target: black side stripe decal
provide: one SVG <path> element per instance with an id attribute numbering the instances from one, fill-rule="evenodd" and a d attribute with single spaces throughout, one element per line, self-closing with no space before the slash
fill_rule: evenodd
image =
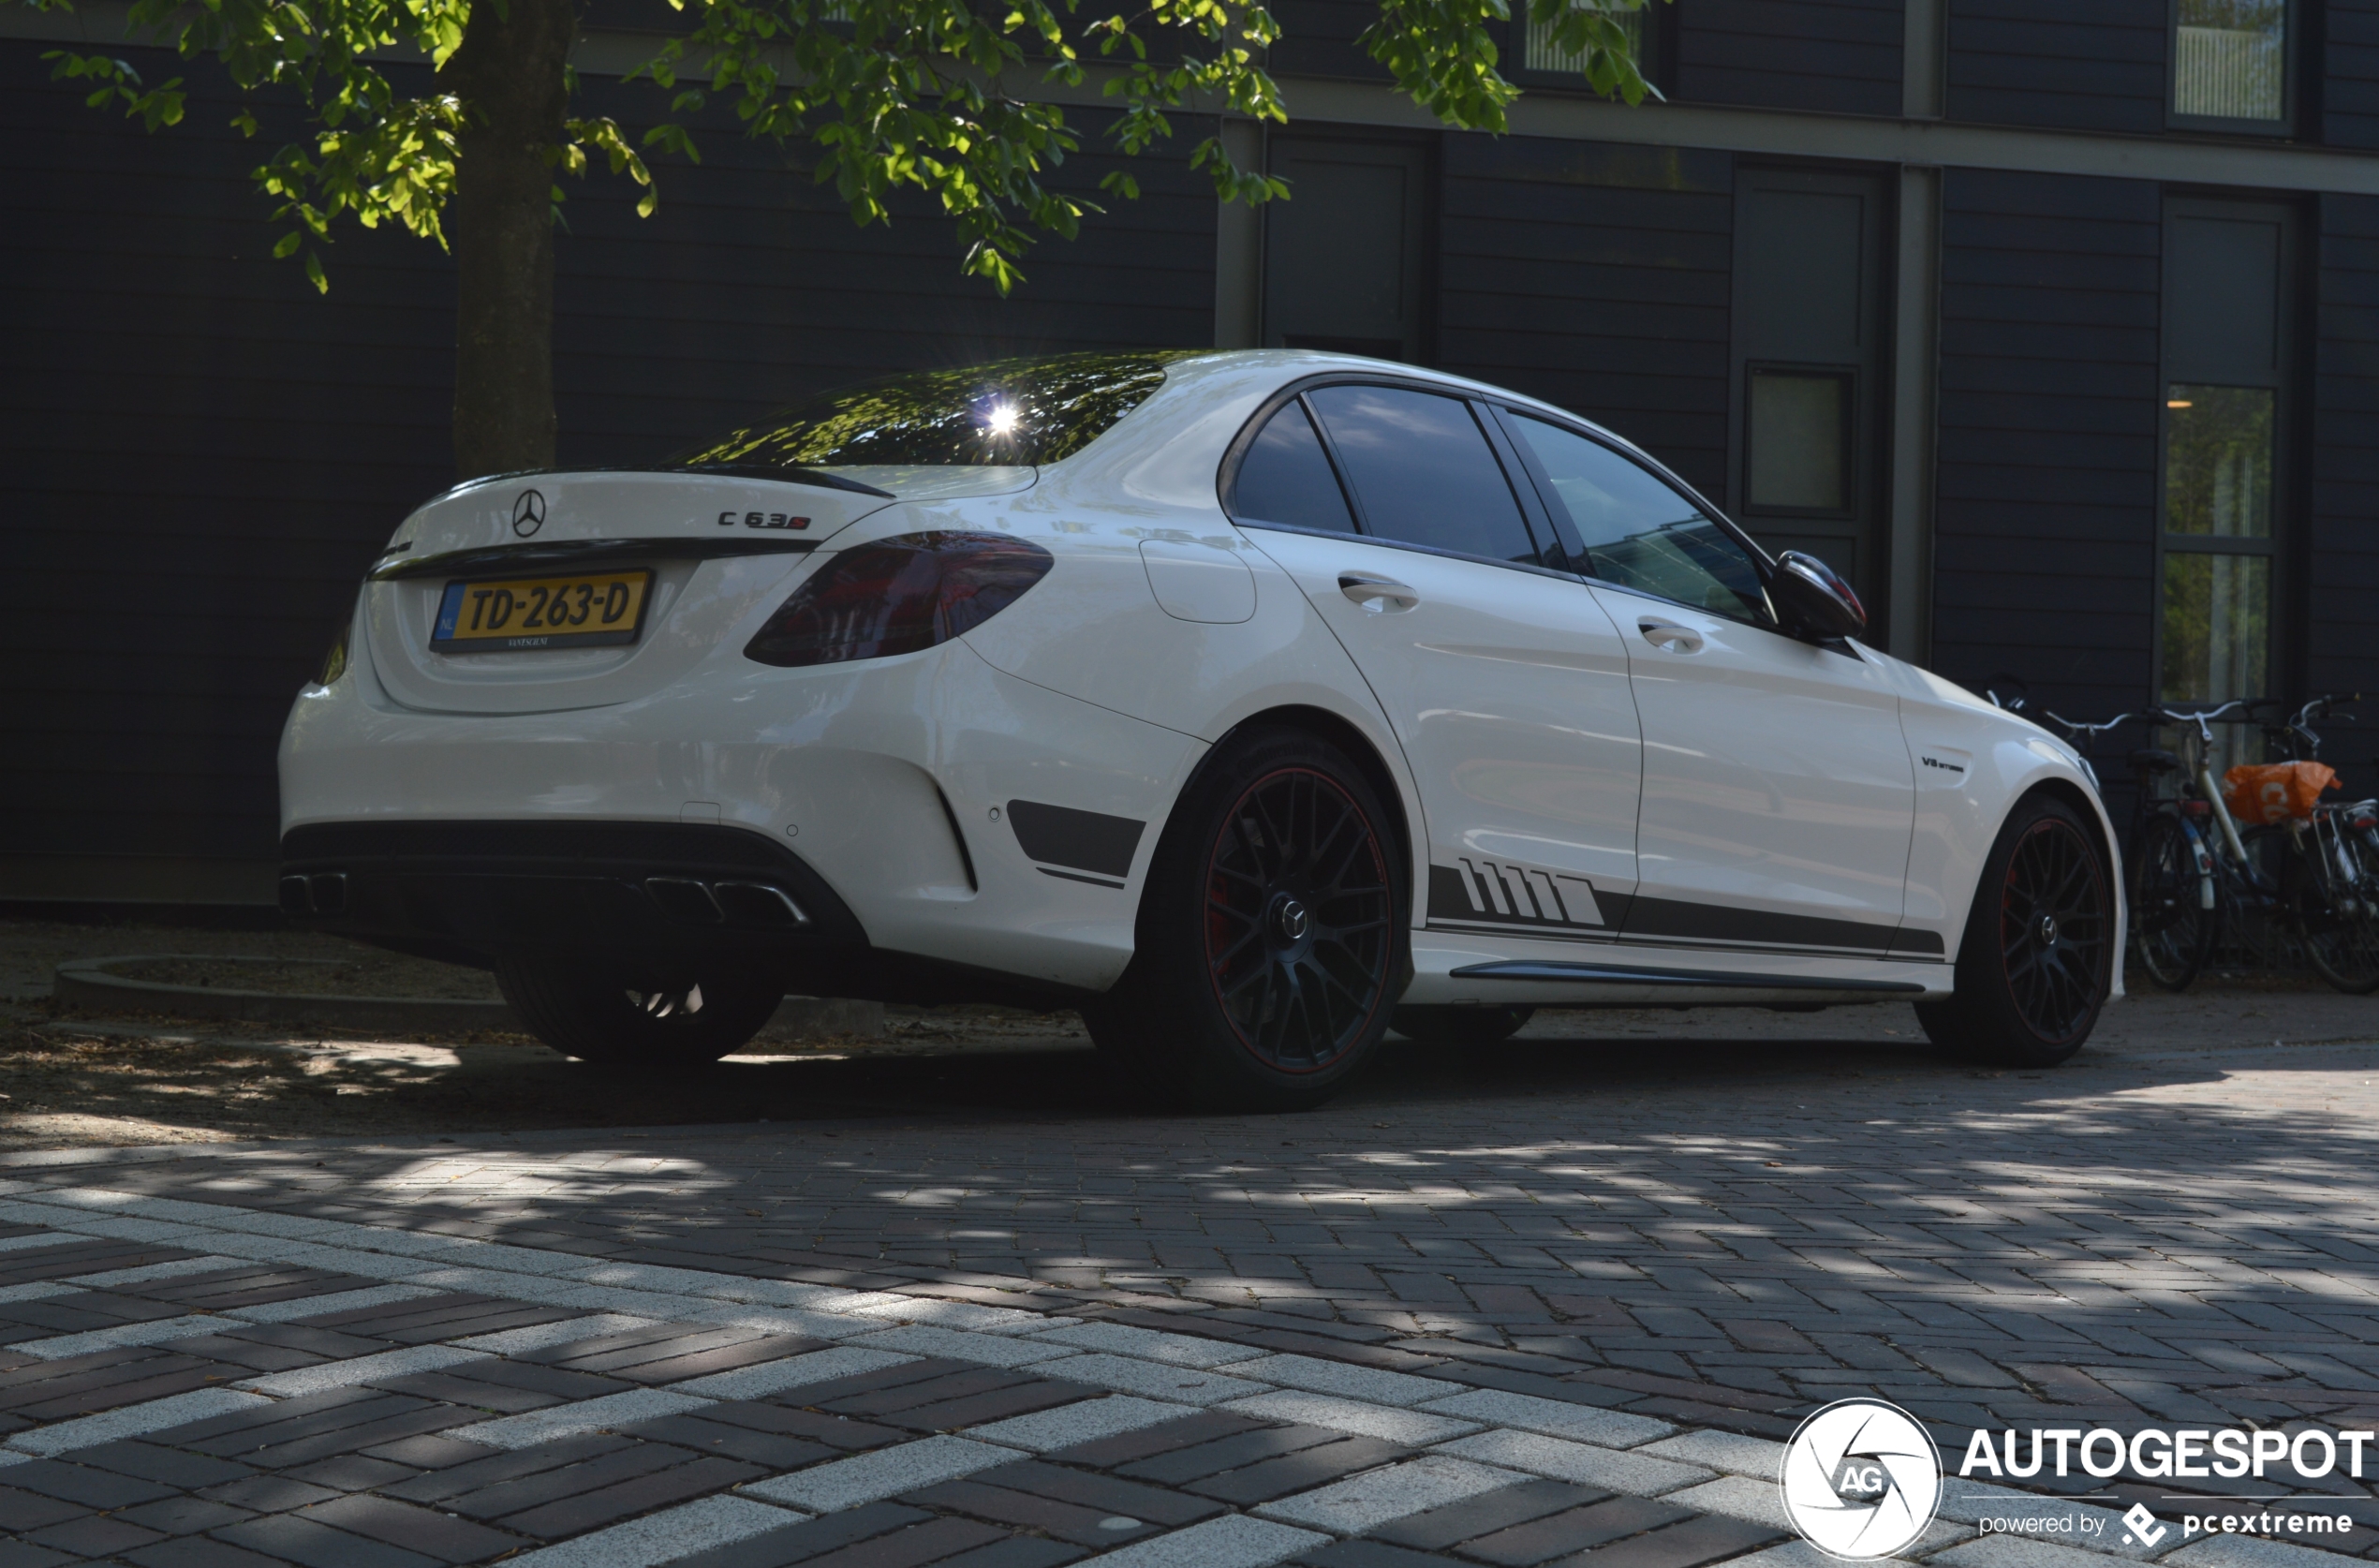
<path id="1" fill-rule="evenodd" d="M 1629 904 L 1627 896 L 1598 890 L 1585 878 L 1463 857 L 1454 865 L 1431 865 L 1428 913 L 1429 920 L 1612 933 Z"/>
<path id="2" fill-rule="evenodd" d="M 1630 939 L 1720 942 L 1793 949 L 1828 949 L 1869 954 L 1940 957 L 1946 949 L 1939 933 L 1874 923 L 1725 907 L 1675 899 L 1625 895 L 1594 886 L 1584 878 L 1459 856 L 1453 865 L 1431 865 L 1427 917 L 1430 923 L 1623 937 Z"/>
<path id="3" fill-rule="evenodd" d="M 1143 821 L 1025 800 L 1011 800 L 1005 807 L 1016 837 L 1028 857 L 1035 861 L 1116 879 L 1129 877 L 1138 842 L 1146 825 Z"/>
<path id="4" fill-rule="evenodd" d="M 1897 926 L 1844 920 L 1732 908 L 1640 895 L 1632 901 L 1624 928 L 1625 937 L 1730 941 L 1777 946 L 1822 947 L 1882 953 L 1891 948 Z"/>

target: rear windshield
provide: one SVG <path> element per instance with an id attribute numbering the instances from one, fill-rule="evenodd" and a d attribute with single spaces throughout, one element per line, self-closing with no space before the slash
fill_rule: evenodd
<path id="1" fill-rule="evenodd" d="M 843 466 L 1039 466 L 1062 460 L 1088 444 L 1162 384 L 1166 364 L 1198 351 L 1089 353 L 1000 362 L 964 369 L 913 372 L 820 394 L 672 458 L 672 466 L 790 469 Z"/>

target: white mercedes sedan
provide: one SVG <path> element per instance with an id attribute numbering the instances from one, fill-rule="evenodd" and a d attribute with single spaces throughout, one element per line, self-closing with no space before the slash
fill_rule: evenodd
<path id="1" fill-rule="evenodd" d="M 788 991 L 916 1003 L 981 1000 L 1079 1008 L 1101 1051 L 1179 1103 L 1287 1109 L 1320 1102 L 1360 1069 L 1391 1028 L 1425 1042 L 1492 1043 L 1543 1006 L 1753 1005 L 1795 1009 L 1901 998 L 1943 1046 L 2001 1062 L 2043 1066 L 2077 1050 L 2117 986 L 2123 932 L 2116 841 L 2087 767 L 2064 742 L 1864 643 L 1856 597 L 1819 560 L 1766 554 L 1645 451 L 1557 407 L 1459 377 L 1331 353 L 1270 351 L 1085 354 L 902 376 L 818 397 L 650 468 L 522 473 L 465 483 L 414 510 L 368 575 L 347 632 L 289 715 L 280 752 L 285 908 L 302 922 L 397 950 L 490 967 L 528 1028 L 570 1057 L 644 1069 L 715 1060 L 748 1041 Z"/>

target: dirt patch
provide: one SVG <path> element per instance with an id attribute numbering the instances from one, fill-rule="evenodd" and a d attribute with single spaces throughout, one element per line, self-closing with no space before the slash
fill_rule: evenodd
<path id="1" fill-rule="evenodd" d="M 855 1088 L 849 1068 L 881 1063 L 894 1087 L 914 1074 L 934 1082 L 932 1059 L 1086 1053 L 1088 1043 L 1072 1014 L 916 1013 L 894 1016 L 885 1038 L 800 1041 L 765 1032 L 741 1054 L 717 1065 L 634 1074 L 571 1062 L 525 1035 L 474 1030 L 395 1041 L 259 1034 L 254 1025 L 199 1028 L 161 1019 L 91 1020 L 45 1007 L 0 1029 L 0 1150 L 309 1137 L 359 1137 L 447 1132 L 661 1125 L 791 1118 L 863 1106 L 881 1092 L 873 1077 Z M 814 1069 L 843 1068 L 830 1082 Z M 996 1060 L 975 1070 L 997 1075 Z"/>
<path id="2" fill-rule="evenodd" d="M 142 958 L 109 965 L 106 972 L 125 978 L 169 985 L 292 995 L 497 1001 L 503 999 L 492 973 L 421 958 L 366 952 L 356 956 L 332 958 L 174 956 Z"/>

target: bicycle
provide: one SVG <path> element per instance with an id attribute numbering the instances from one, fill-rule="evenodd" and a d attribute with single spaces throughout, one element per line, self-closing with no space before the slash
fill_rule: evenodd
<path id="1" fill-rule="evenodd" d="M 2279 895 L 2312 967 L 2327 984 L 2346 994 L 2362 995 L 2379 991 L 2379 799 L 2346 803 L 2315 803 L 2311 812 L 2246 834 L 2247 840 L 2283 833 L 2293 852 L 2283 863 Z M 2321 740 L 2310 724 L 2360 694 L 2314 698 L 2285 721 L 2261 726 L 2275 762 L 2318 762 Z"/>
<path id="2" fill-rule="evenodd" d="M 2158 747 L 2135 750 L 2128 759 L 2140 782 L 2131 851 L 2133 936 L 2141 968 L 2157 986 L 2176 993 L 2188 988 L 2210 958 L 2226 925 L 2244 929 L 2244 914 L 2253 910 L 2298 936 L 2315 972 L 2339 991 L 2358 995 L 2379 990 L 2379 801 L 2313 804 L 2309 813 L 2241 829 L 2212 770 L 2212 723 L 2277 704 L 2270 699 L 2241 699 L 2207 710 L 2150 709 L 2093 726 L 2056 720 L 2072 731 L 2100 732 L 2135 719 L 2151 718 L 2182 728 L 2182 756 Z M 2316 761 L 2320 741 L 2310 723 L 2356 696 L 2313 698 L 2284 722 L 2256 722 L 2281 761 Z M 2151 780 L 2167 773 L 2178 777 L 2174 799 L 2150 802 Z M 2277 875 L 2259 863 L 2258 849 L 2278 843 L 2283 858 Z"/>

